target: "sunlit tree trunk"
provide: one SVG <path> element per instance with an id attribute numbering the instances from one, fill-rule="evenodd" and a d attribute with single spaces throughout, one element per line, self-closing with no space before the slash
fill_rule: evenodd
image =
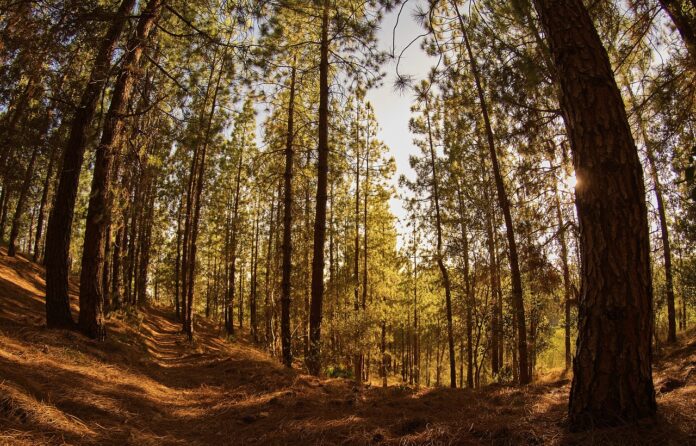
<path id="1" fill-rule="evenodd" d="M 119 156 L 122 132 L 125 125 L 125 118 L 141 57 L 150 34 L 159 16 L 162 0 L 150 0 L 140 16 L 135 35 L 128 44 L 121 68 L 115 84 L 109 109 L 106 115 L 100 143 L 97 148 L 86 220 L 80 280 L 80 311 L 78 325 L 81 331 L 90 338 L 102 340 L 105 336 L 103 313 L 104 299 L 102 282 L 105 256 L 105 232 L 110 212 L 107 207 L 110 190 L 114 159 Z"/>
<path id="2" fill-rule="evenodd" d="M 72 122 L 66 147 L 64 151 L 59 183 L 47 228 L 46 241 L 46 314 L 48 328 L 71 328 L 75 325 L 70 312 L 68 293 L 69 251 L 73 218 L 79 178 L 87 142 L 87 134 L 91 126 L 100 94 L 107 80 L 114 51 L 127 21 L 135 4 L 135 0 L 122 0 L 122 1 L 100 46 L 91 73 Z"/>

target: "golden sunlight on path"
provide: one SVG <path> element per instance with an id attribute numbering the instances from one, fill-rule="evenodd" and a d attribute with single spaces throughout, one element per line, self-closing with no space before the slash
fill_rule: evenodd
<path id="1" fill-rule="evenodd" d="M 566 381 L 525 387 L 491 386 L 481 390 L 430 389 L 417 392 L 405 387 L 356 389 L 350 381 L 339 379 L 319 380 L 279 366 L 275 360 L 243 339 L 224 341 L 219 327 L 202 318 L 196 326 L 196 340 L 189 344 L 169 310 L 148 307 L 137 313 L 111 315 L 106 343 L 92 342 L 73 332 L 45 330 L 43 311 L 43 269 L 23 258 L 9 259 L 0 251 L 0 444 L 199 445 L 352 444 L 573 444 L 588 438 L 563 432 L 567 388 Z M 696 364 L 696 341 L 671 353 L 680 362 L 666 363 L 660 369 L 669 374 L 658 378 L 658 387 L 679 380 L 676 387 L 660 393 L 663 421 L 649 432 L 689 441 L 687 425 L 694 425 L 693 413 L 686 408 L 696 397 L 695 374 L 683 378 L 684 364 Z M 634 440 L 636 444 L 648 441 L 640 428 L 593 433 L 595 441 Z"/>

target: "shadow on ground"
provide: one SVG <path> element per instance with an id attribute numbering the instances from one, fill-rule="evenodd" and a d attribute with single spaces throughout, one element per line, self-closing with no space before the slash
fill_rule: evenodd
<path id="1" fill-rule="evenodd" d="M 407 387 L 355 388 L 350 381 L 339 379 L 321 380 L 281 367 L 274 359 L 244 340 L 224 341 L 216 325 L 202 318 L 196 326 L 196 341 L 188 342 L 170 311 L 149 306 L 136 313 L 116 313 L 108 319 L 108 339 L 102 343 L 91 341 L 74 332 L 45 329 L 43 269 L 21 257 L 9 258 L 0 249 L 0 444 L 198 445 L 219 444 L 301 445 L 318 444 L 474 444 L 499 445 L 546 444 L 696 444 L 696 335 L 664 354 L 664 359 L 655 367 L 660 417 L 640 425 L 575 434 L 567 433 L 564 426 L 568 385 L 566 380 L 520 388 L 496 385 L 477 390 L 428 389 L 417 392 Z M 77 287 L 71 286 L 74 311 Z"/>

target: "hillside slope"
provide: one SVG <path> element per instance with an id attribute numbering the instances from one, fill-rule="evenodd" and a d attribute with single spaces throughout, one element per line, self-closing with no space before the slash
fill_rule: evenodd
<path id="1" fill-rule="evenodd" d="M 0 253 L 0 444 L 200 445 L 211 444 L 424 444 L 696 444 L 696 336 L 692 336 L 664 355 L 655 372 L 660 412 L 658 419 L 641 425 L 576 434 L 565 433 L 564 424 L 568 388 L 567 381 L 523 387 L 493 386 L 478 390 L 427 389 L 417 393 L 408 388 L 358 389 L 345 379 L 319 380 L 279 366 L 273 358 L 244 341 L 227 342 L 218 336 L 218 327 L 202 319 L 196 328 L 196 342 L 189 344 L 169 311 L 159 308 L 146 308 L 136 316 L 122 314 L 109 318 L 107 342 L 93 342 L 74 332 L 46 330 L 43 309 L 43 269 L 21 257 L 7 258 L 4 249 Z"/>

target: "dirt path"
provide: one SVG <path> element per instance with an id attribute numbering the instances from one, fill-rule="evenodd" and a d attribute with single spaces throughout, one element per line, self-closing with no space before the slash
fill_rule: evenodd
<path id="1" fill-rule="evenodd" d="M 196 341 L 190 344 L 168 310 L 150 307 L 137 314 L 118 314 L 109 320 L 107 341 L 99 344 L 67 331 L 47 331 L 43 326 L 43 270 L 23 258 L 9 259 L 0 250 L 0 444 L 200 445 L 363 444 L 696 444 L 696 339 L 674 350 L 658 368 L 658 388 L 665 387 L 659 395 L 661 414 L 659 421 L 636 427 L 599 431 L 588 434 L 567 434 L 564 429 L 567 382 L 521 387 L 493 386 L 480 390 L 427 389 L 417 393 L 408 388 L 358 389 L 345 379 L 319 380 L 279 366 L 276 361 L 244 340 L 225 341 L 214 324 L 203 319 L 196 325 Z"/>

